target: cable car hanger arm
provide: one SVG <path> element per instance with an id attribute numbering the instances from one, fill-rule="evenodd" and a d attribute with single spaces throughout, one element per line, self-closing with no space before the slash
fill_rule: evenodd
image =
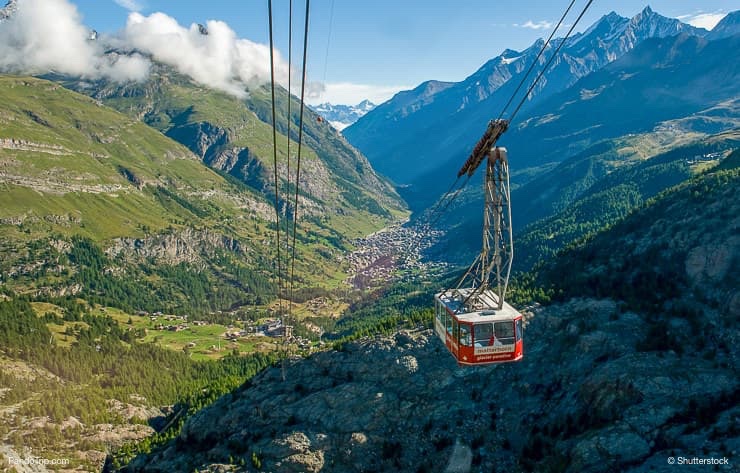
<path id="1" fill-rule="evenodd" d="M 498 119 L 489 121 L 488 128 L 476 145 L 468 158 L 462 167 L 458 172 L 457 176 L 458 178 L 465 174 L 471 177 L 483 160 L 488 154 L 502 134 L 508 129 L 509 121 L 504 119 Z"/>

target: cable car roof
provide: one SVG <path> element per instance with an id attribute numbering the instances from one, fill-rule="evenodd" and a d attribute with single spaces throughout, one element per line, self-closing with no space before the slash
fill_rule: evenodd
<path id="1" fill-rule="evenodd" d="M 521 317 L 521 314 L 514 308 L 504 301 L 503 305 L 501 310 L 494 309 L 498 306 L 498 296 L 490 289 L 484 291 L 478 299 L 484 304 L 478 307 L 477 306 L 475 311 L 456 313 L 455 317 L 460 321 L 473 323 L 503 321 L 510 321 Z M 454 313 L 461 308 L 463 300 L 468 296 L 472 289 L 468 288 L 464 288 L 456 291 L 447 291 L 435 295 L 444 305 L 448 310 Z"/>

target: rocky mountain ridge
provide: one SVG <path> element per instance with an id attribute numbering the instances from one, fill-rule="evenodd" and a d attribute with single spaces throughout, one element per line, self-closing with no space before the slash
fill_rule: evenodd
<path id="1" fill-rule="evenodd" d="M 525 361 L 516 365 L 482 369 L 458 368 L 432 331 L 402 333 L 394 337 L 349 344 L 342 352 L 322 353 L 307 360 L 289 364 L 283 382 L 279 368 L 269 370 L 244 387 L 193 417 L 185 426 L 176 445 L 145 461 L 133 462 L 129 470 L 170 471 L 194 468 L 207 471 L 254 471 L 247 466 L 229 465 L 229 458 L 249 458 L 254 451 L 263 471 L 308 472 L 331 471 L 490 471 L 504 467 L 528 471 L 566 464 L 569 471 L 603 471 L 604 465 L 631 472 L 663 464 L 672 453 L 733 458 L 740 446 L 730 433 L 739 413 L 732 403 L 739 389 L 730 369 L 712 369 L 712 363 L 700 361 L 683 370 L 680 379 L 671 374 L 684 365 L 681 355 L 634 352 L 643 337 L 632 329 L 643 322 L 642 315 L 621 312 L 613 301 L 584 299 L 533 311 L 526 330 L 528 345 Z M 693 428 L 695 411 L 718 407 L 716 417 Z M 553 332 L 566 333 L 567 344 L 551 340 Z M 560 359 L 556 370 L 550 365 Z"/>
<path id="2" fill-rule="evenodd" d="M 370 112 L 344 131 L 345 136 L 369 158 L 375 168 L 400 184 L 408 184 L 449 159 L 464 159 L 471 142 L 475 143 L 485 125 L 503 106 L 545 42 L 540 39 L 524 51 L 519 52 L 508 50 L 484 64 L 480 69 L 461 82 L 430 89 L 422 84 L 413 93 L 403 92 Z M 577 81 L 623 55 L 646 39 L 672 36 L 682 32 L 703 36 L 706 31 L 657 14 L 648 7 L 629 20 L 613 13 L 603 17 L 583 33 L 569 38 L 525 105 L 524 110 L 553 94 L 566 89 Z M 537 65 L 542 68 L 561 38 L 553 41 Z M 376 136 L 385 136 L 385 140 L 375 140 Z"/>

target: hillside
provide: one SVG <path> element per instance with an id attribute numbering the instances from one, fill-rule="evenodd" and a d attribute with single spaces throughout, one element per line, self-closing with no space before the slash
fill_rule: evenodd
<path id="1" fill-rule="evenodd" d="M 344 149 L 355 159 L 333 171 L 309 151 L 306 167 L 325 170 L 325 201 L 306 191 L 305 203 L 323 206 L 312 215 L 316 222 L 300 228 L 297 236 L 293 325 L 295 337 L 291 344 L 279 345 L 266 329 L 284 303 L 278 302 L 275 272 L 274 210 L 268 196 L 222 169 L 208 168 L 197 154 L 134 117 L 121 114 L 101 102 L 48 81 L 30 77 L 0 76 L 0 412 L 3 461 L 35 455 L 71 459 L 71 467 L 93 471 L 103 464 L 106 450 L 124 448 L 127 442 L 142 441 L 146 445 L 176 434 L 185 418 L 273 362 L 280 349 L 302 354 L 317 348 L 321 326 L 332 325 L 348 306 L 341 289 L 350 267 L 338 259 L 355 237 L 372 231 L 404 213 L 393 193 L 377 195 L 389 207 L 370 199 L 374 185 L 383 186 L 354 150 Z M 201 106 L 214 99 L 212 113 L 230 104 L 230 98 L 201 89 Z M 264 124 L 248 109 L 241 110 L 252 130 L 264 130 Z M 334 150 L 318 130 L 306 140 L 323 140 L 317 150 Z M 332 151 L 337 164 L 347 156 Z M 193 91 L 181 91 L 183 103 Z M 360 192 L 363 172 L 369 180 Z"/>
<path id="2" fill-rule="evenodd" d="M 516 255 L 514 265 L 516 270 L 527 271 L 540 261 L 551 257 L 558 251 L 584 236 L 595 232 L 618 221 L 650 198 L 665 190 L 686 180 L 699 171 L 718 164 L 733 150 L 740 146 L 740 137 L 735 130 L 712 135 L 696 140 L 701 134 L 674 131 L 674 123 L 664 127 L 671 130 L 632 135 L 604 141 L 562 162 L 549 171 L 512 191 L 512 205 L 517 218 L 514 222 Z M 430 256 L 463 263 L 479 250 L 481 230 L 479 200 L 480 189 L 476 186 L 451 212 L 461 217 L 457 225 L 452 225 L 450 231 L 464 236 L 453 241 L 443 239 L 428 251 Z"/>
<path id="3" fill-rule="evenodd" d="M 42 220 L 76 222 L 88 236 L 103 239 L 143 234 L 140 225 L 147 225 L 155 231 L 161 231 L 178 218 L 198 218 L 183 208 L 169 208 L 146 192 L 160 187 L 186 194 L 213 187 L 215 198 L 209 199 L 199 196 L 192 200 L 204 204 L 233 189 L 222 177 L 202 166 L 193 154 L 145 125 L 125 117 L 83 96 L 67 92 L 58 85 L 36 79 L 5 76 L 0 78 L 2 82 L 2 147 L 4 191 L 1 195 L 4 225 L 28 223 L 35 217 Z M 263 199 L 246 192 L 235 192 L 249 209 L 265 207 Z"/>
<path id="4" fill-rule="evenodd" d="M 739 383 L 737 375 L 739 299 L 737 265 L 740 249 L 737 194 L 740 189 L 737 151 L 725 161 L 724 170 L 704 174 L 659 195 L 616 226 L 567 251 L 540 272 L 540 281 L 551 288 L 559 301 L 527 311 L 525 359 L 520 363 L 483 369 L 457 368 L 440 341 L 426 329 L 347 344 L 341 351 L 324 353 L 290 363 L 282 380 L 279 369 L 267 371 L 189 420 L 177 440 L 149 457 L 140 457 L 129 466 L 129 471 L 164 471 L 198 469 L 212 471 L 441 471 L 579 471 L 673 471 L 667 457 L 734 459 L 740 447 L 737 435 Z"/>
<path id="5" fill-rule="evenodd" d="M 274 201 L 275 190 L 273 164 L 271 95 L 268 87 L 255 88 L 244 100 L 198 85 L 165 65 L 156 64 L 146 83 L 119 84 L 102 81 L 92 85 L 74 78 L 49 76 L 66 86 L 90 96 L 159 130 L 166 135 L 186 146 L 210 167 L 231 175 L 262 194 L 268 201 Z M 335 234 L 354 238 L 372 232 L 404 213 L 404 204 L 389 182 L 377 175 L 365 158 L 328 124 L 317 120 L 318 115 L 307 107 L 304 111 L 304 122 L 301 173 L 300 211 L 315 226 L 313 231 L 329 236 Z M 276 109 L 280 205 L 291 217 L 295 180 L 299 116 L 300 112 L 298 100 L 291 95 L 290 139 L 290 170 L 292 182 L 288 182 L 288 139 L 287 92 L 280 87 L 276 92 Z"/>
<path id="6" fill-rule="evenodd" d="M 681 35 L 667 38 L 646 40 L 619 59 L 577 82 L 571 87 L 544 100 L 530 110 L 531 116 L 505 133 L 499 144 L 508 147 L 512 172 L 512 205 L 514 226 L 526 252 L 514 262 L 521 269 L 527 269 L 540 258 L 570 241 L 564 235 L 577 228 L 570 236 L 577 238 L 622 215 L 645 197 L 634 189 L 635 172 L 649 168 L 651 159 L 674 149 L 680 154 L 682 148 L 717 135 L 721 141 L 724 132 L 730 133 L 740 125 L 737 98 L 740 93 L 736 79 L 739 71 L 734 63 L 726 61 L 727 52 L 735 47 L 739 37 L 735 36 L 710 42 L 698 37 Z M 455 218 L 442 220 L 440 224 L 463 237 L 448 246 L 440 245 L 431 255 L 447 255 L 450 261 L 466 261 L 479 247 L 481 195 L 477 177 L 449 211 Z M 431 173 L 425 176 L 417 190 L 430 196 L 443 180 L 440 174 Z M 681 175 L 689 177 L 685 171 L 664 180 L 655 179 L 653 193 L 678 183 Z M 599 182 L 616 172 L 606 187 L 626 186 L 620 191 L 626 199 L 618 201 Z M 590 189 L 607 192 L 578 208 L 575 201 L 589 199 L 593 194 Z M 706 152 L 737 147 L 736 141 L 730 139 L 716 149 L 709 145 Z M 460 162 L 447 164 L 449 179 Z"/>
<path id="7" fill-rule="evenodd" d="M 687 145 L 676 147 L 667 152 L 656 155 L 632 165 L 622 166 L 595 180 L 593 185 L 586 184 L 580 192 L 563 192 L 552 214 L 521 229 L 517 239 L 517 268 L 528 271 L 538 261 L 552 256 L 559 250 L 582 237 L 620 220 L 648 200 L 661 192 L 690 178 L 698 171 L 702 171 L 722 163 L 728 154 L 740 146 L 740 133 L 733 131 L 708 137 Z M 521 212 L 533 220 L 532 213 Z M 584 184 L 575 179 L 573 185 Z M 526 195 L 523 187 L 518 195 Z"/>
<path id="8" fill-rule="evenodd" d="M 31 297 L 78 294 L 87 298 L 99 292 L 92 284 L 103 279 L 124 290 L 122 294 L 103 292 L 104 301 L 128 310 L 214 310 L 256 299 L 259 293 L 270 287 L 270 250 L 263 245 L 270 240 L 270 205 L 260 194 L 205 167 L 193 153 L 145 125 L 53 83 L 31 78 L 2 77 L 2 164 L 1 219 L 3 286 Z M 198 284 L 222 289 L 218 295 L 210 289 L 201 301 L 191 301 L 180 272 L 205 279 Z M 94 259 L 75 260 L 72 254 L 76 250 L 94 253 Z M 145 276 L 153 268 L 161 276 L 153 280 Z M 259 299 L 268 300 L 275 295 L 259 294 Z M 175 273 L 167 275 L 168 269 L 157 264 L 175 268 Z M 93 272 L 82 271 L 87 264 Z"/>

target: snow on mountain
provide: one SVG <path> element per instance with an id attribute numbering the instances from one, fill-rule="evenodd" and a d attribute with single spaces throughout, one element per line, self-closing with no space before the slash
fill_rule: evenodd
<path id="1" fill-rule="evenodd" d="M 432 94 L 420 92 L 426 89 L 426 82 L 410 92 L 400 93 L 359 120 L 343 132 L 344 136 L 371 161 L 375 169 L 399 183 L 410 183 L 448 160 L 467 153 L 466 143 L 475 142 L 480 135 L 480 126 L 501 110 L 534 61 L 538 62 L 533 71 L 538 72 L 564 39 L 554 37 L 542 56 L 538 57 L 545 40 L 539 39 L 522 51 L 508 49 L 488 61 L 462 82 L 446 83 Z M 696 36 L 705 36 L 707 31 L 661 15 L 647 7 L 632 18 L 625 18 L 613 12 L 603 16 L 585 31 L 568 38 L 550 66 L 522 106 L 522 114 L 542 100 L 566 89 L 577 81 L 621 57 L 647 39 L 671 37 L 683 33 Z M 728 19 L 721 29 L 728 32 L 733 31 L 732 19 Z M 524 95 L 521 91 L 516 99 Z"/>
<path id="2" fill-rule="evenodd" d="M 325 119 L 335 128 L 340 131 L 357 121 L 361 117 L 377 106 L 368 100 L 364 100 L 356 105 L 339 105 L 328 103 L 324 103 L 310 107 Z"/>
<path id="3" fill-rule="evenodd" d="M 740 33 L 740 10 L 728 14 L 707 34 L 706 38 L 709 40 L 714 40 L 732 36 Z"/>

